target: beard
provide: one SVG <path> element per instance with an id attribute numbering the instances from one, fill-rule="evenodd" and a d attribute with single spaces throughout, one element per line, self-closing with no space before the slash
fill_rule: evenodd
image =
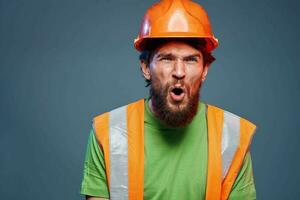
<path id="1" fill-rule="evenodd" d="M 186 93 L 187 97 L 187 101 L 185 105 L 180 105 L 182 104 L 174 105 L 178 108 L 175 110 L 169 106 L 167 97 L 168 95 L 168 88 L 169 88 L 171 84 L 167 84 L 164 88 L 160 85 L 153 82 L 150 86 L 150 94 L 152 106 L 155 116 L 159 118 L 161 122 L 170 127 L 183 127 L 190 123 L 196 114 L 198 109 L 199 96 L 199 92 L 201 87 L 201 83 L 200 82 L 199 88 L 195 94 L 192 94 L 188 92 Z M 188 88 L 187 91 L 189 91 Z"/>

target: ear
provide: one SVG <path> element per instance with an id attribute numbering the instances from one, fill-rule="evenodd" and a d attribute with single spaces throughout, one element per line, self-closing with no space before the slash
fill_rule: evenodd
<path id="1" fill-rule="evenodd" d="M 144 62 L 146 61 L 140 61 L 140 64 L 141 70 L 145 79 L 147 80 L 151 80 L 151 76 L 149 66 L 146 66 L 148 65 Z"/>
<path id="2" fill-rule="evenodd" d="M 208 71 L 209 65 L 205 65 L 203 69 L 203 71 L 201 77 L 201 81 L 204 82 L 208 73 Z"/>

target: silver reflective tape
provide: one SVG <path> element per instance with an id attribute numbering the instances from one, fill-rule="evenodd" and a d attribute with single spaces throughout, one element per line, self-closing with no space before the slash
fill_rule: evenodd
<path id="1" fill-rule="evenodd" d="M 109 130 L 110 132 L 110 164 L 110 200 L 128 200 L 128 141 L 126 115 L 126 106 L 123 106 L 114 110 L 110 112 L 110 126 Z"/>
<path id="2" fill-rule="evenodd" d="M 224 118 L 222 136 L 222 145 L 221 149 L 222 157 L 222 179 L 224 179 L 228 171 L 231 164 L 236 151 L 239 144 L 240 134 L 240 118 L 237 116 L 229 112 L 225 111 L 224 112 Z"/>

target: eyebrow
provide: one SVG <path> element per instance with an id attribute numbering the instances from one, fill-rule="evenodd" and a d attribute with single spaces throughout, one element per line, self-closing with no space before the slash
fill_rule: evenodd
<path id="1" fill-rule="evenodd" d="M 170 53 L 161 53 L 157 55 L 157 58 L 166 57 L 176 57 L 174 54 Z M 199 53 L 195 53 L 195 54 L 188 55 L 183 57 L 183 59 L 185 59 L 195 57 L 201 58 L 201 55 Z"/>
<path id="2" fill-rule="evenodd" d="M 184 55 L 184 59 L 193 58 L 194 57 L 198 57 L 200 60 L 201 56 L 199 53 L 196 53 L 191 55 L 185 56 Z"/>
<path id="3" fill-rule="evenodd" d="M 175 55 L 171 53 L 161 53 L 159 54 L 158 54 L 157 58 L 166 57 L 175 57 Z"/>

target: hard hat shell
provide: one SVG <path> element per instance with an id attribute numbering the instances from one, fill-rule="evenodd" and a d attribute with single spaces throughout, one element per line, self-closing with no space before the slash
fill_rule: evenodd
<path id="1" fill-rule="evenodd" d="M 162 38 L 188 38 L 203 39 L 207 42 L 205 48 L 208 53 L 215 49 L 218 45 L 218 41 L 213 35 L 210 23 L 209 18 L 205 10 L 198 4 L 189 0 L 162 0 L 148 9 L 144 16 L 141 27 L 138 37 L 134 41 L 134 46 L 138 51 L 142 51 L 146 48 L 147 44 L 146 44 L 149 39 Z"/>

